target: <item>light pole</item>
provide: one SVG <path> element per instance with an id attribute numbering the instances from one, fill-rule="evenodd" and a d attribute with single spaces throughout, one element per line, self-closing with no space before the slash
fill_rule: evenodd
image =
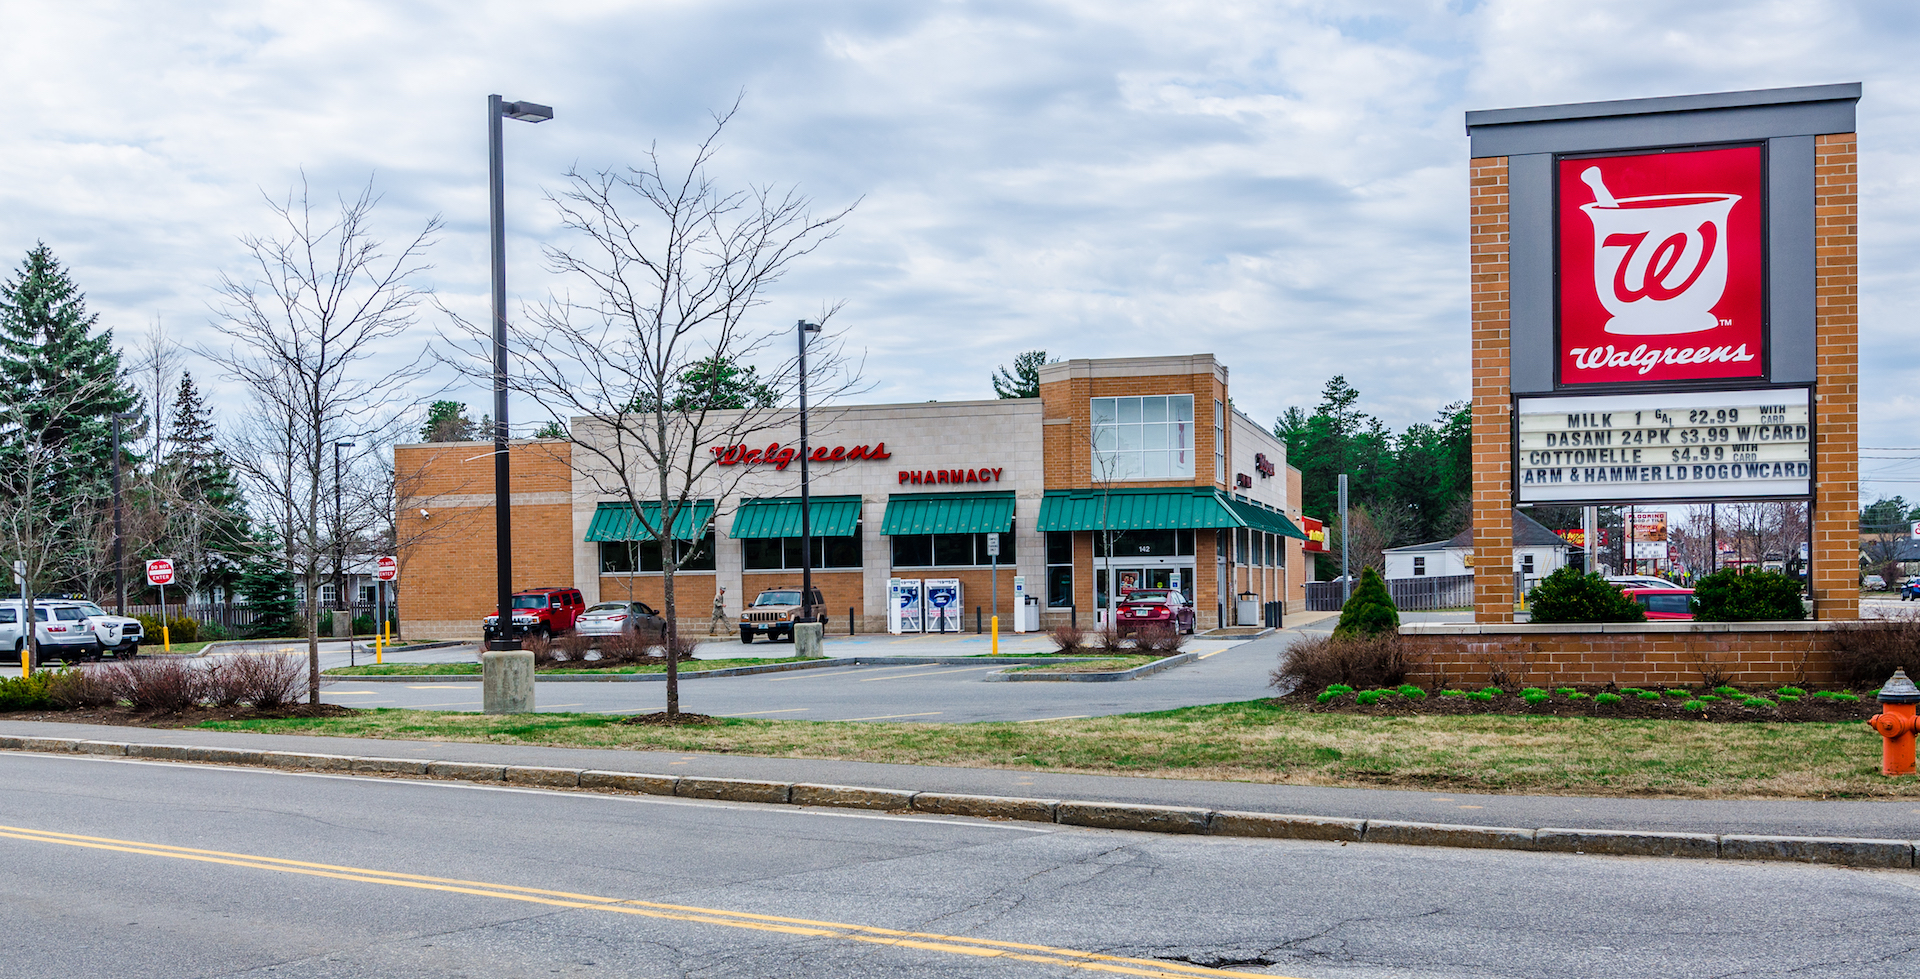
<path id="1" fill-rule="evenodd" d="M 113 444 L 112 490 L 114 503 L 113 520 L 113 553 L 115 586 L 117 599 L 116 613 L 125 616 L 126 588 L 124 572 L 122 469 L 122 421 L 135 419 L 137 412 L 125 412 L 112 415 Z"/>
<path id="2" fill-rule="evenodd" d="M 510 118 L 535 124 L 553 118 L 552 107 L 528 102 L 506 102 L 498 95 L 488 96 L 491 267 L 494 356 L 494 446 L 498 633 L 492 648 L 498 650 L 519 649 L 519 642 L 512 632 L 512 585 L 508 432 L 507 353 L 505 306 L 505 273 L 503 159 L 502 119 Z"/>
<path id="3" fill-rule="evenodd" d="M 821 332 L 821 325 L 800 320 L 796 324 L 798 344 L 799 395 L 799 452 L 801 464 L 801 526 L 803 542 L 803 561 L 801 621 L 814 622 L 814 613 L 812 605 L 811 568 L 813 559 L 810 526 L 810 483 L 808 457 L 807 384 L 806 354 L 807 350 L 807 334 Z"/>
<path id="4" fill-rule="evenodd" d="M 341 449 L 355 447 L 355 443 L 336 439 L 333 443 L 334 455 L 334 529 L 336 560 L 335 574 L 336 596 L 336 612 L 342 608 L 351 609 L 345 603 L 344 580 L 344 531 L 342 519 L 341 490 Z M 353 631 L 349 624 L 348 631 L 350 637 Z"/>

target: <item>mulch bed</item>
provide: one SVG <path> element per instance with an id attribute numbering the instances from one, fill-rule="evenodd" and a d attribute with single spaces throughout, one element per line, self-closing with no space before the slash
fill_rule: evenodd
<path id="1" fill-rule="evenodd" d="M 208 721 L 228 721 L 353 716 L 357 711 L 346 706 L 322 703 L 317 705 L 302 704 L 264 710 L 242 707 L 221 708 L 201 707 L 181 712 L 138 710 L 124 707 L 79 709 L 62 711 L 22 711 L 0 712 L 0 719 L 47 722 L 59 722 L 164 728 L 191 728 Z"/>
<path id="2" fill-rule="evenodd" d="M 1528 704 L 1517 690 L 1509 690 L 1483 701 L 1461 696 L 1440 696 L 1431 692 L 1422 700 L 1389 694 L 1371 705 L 1358 705 L 1354 694 L 1346 694 L 1321 705 L 1313 694 L 1294 693 L 1278 699 L 1287 708 L 1307 713 L 1342 714 L 1382 717 L 1492 715 L 1576 718 L 1649 719 L 1716 723 L 1864 721 L 1880 712 L 1880 704 L 1869 694 L 1854 702 L 1808 697 L 1770 707 L 1750 707 L 1732 698 L 1707 703 L 1704 710 L 1683 710 L 1684 698 L 1662 696 L 1657 702 L 1626 693 L 1619 703 L 1600 705 L 1591 699 L 1571 700 L 1557 693 L 1544 703 Z M 1611 691 L 1607 688 L 1576 687 L 1577 691 L 1591 695 Z M 1744 691 L 1778 701 L 1771 690 Z"/>
<path id="3" fill-rule="evenodd" d="M 719 719 L 709 715 L 681 711 L 670 717 L 664 711 L 630 716 L 622 719 L 618 723 L 629 725 L 670 726 L 707 726 L 719 723 Z"/>

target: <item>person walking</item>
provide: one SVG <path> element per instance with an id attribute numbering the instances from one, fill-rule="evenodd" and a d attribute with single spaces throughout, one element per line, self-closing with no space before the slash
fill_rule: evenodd
<path id="1" fill-rule="evenodd" d="M 729 634 L 732 630 L 726 614 L 725 601 L 725 591 L 723 586 L 717 590 L 712 607 L 712 615 L 709 636 Z"/>

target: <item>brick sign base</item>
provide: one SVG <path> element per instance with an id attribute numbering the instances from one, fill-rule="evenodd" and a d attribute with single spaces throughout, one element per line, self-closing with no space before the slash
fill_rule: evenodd
<path id="1" fill-rule="evenodd" d="M 1834 622 L 1808 621 L 1763 623 L 1671 623 L 1575 626 L 1512 624 L 1425 624 L 1403 627 L 1402 636 L 1413 654 L 1414 668 L 1408 680 L 1425 687 L 1444 685 L 1475 689 L 1502 673 L 1510 688 L 1609 683 L 1652 688 L 1700 685 L 1703 671 L 1718 669 L 1735 685 L 1830 684 L 1838 681 L 1834 667 Z"/>

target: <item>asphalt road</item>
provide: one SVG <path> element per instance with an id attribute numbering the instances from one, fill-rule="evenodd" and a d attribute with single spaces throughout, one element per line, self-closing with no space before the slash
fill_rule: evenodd
<path id="1" fill-rule="evenodd" d="M 1206 644 L 1200 661 L 1130 682 L 987 682 L 984 676 L 1007 665 L 991 661 L 956 665 L 841 666 L 759 675 L 689 679 L 681 684 L 681 709 L 708 714 L 830 721 L 1022 721 L 1117 714 L 1257 698 L 1268 694 L 1268 676 L 1293 633 L 1280 633 L 1251 642 Z M 474 712 L 481 708 L 481 685 L 476 677 L 472 682 L 369 683 L 343 677 L 322 690 L 325 701 L 357 707 L 405 707 Z M 536 684 L 537 710 L 641 714 L 665 708 L 664 682 L 581 682 L 541 681 Z"/>
<path id="2" fill-rule="evenodd" d="M 1151 835 L 1017 824 L 62 757 L 0 754 L 0 888 L 7 911 L 0 972 L 21 979 L 104 977 L 724 976 L 729 977 L 1204 975 L 1214 965 L 1236 974 L 1311 977 L 1483 977 L 1882 976 L 1910 971 L 1920 958 L 1903 926 L 1920 884 L 1915 872 Z"/>

